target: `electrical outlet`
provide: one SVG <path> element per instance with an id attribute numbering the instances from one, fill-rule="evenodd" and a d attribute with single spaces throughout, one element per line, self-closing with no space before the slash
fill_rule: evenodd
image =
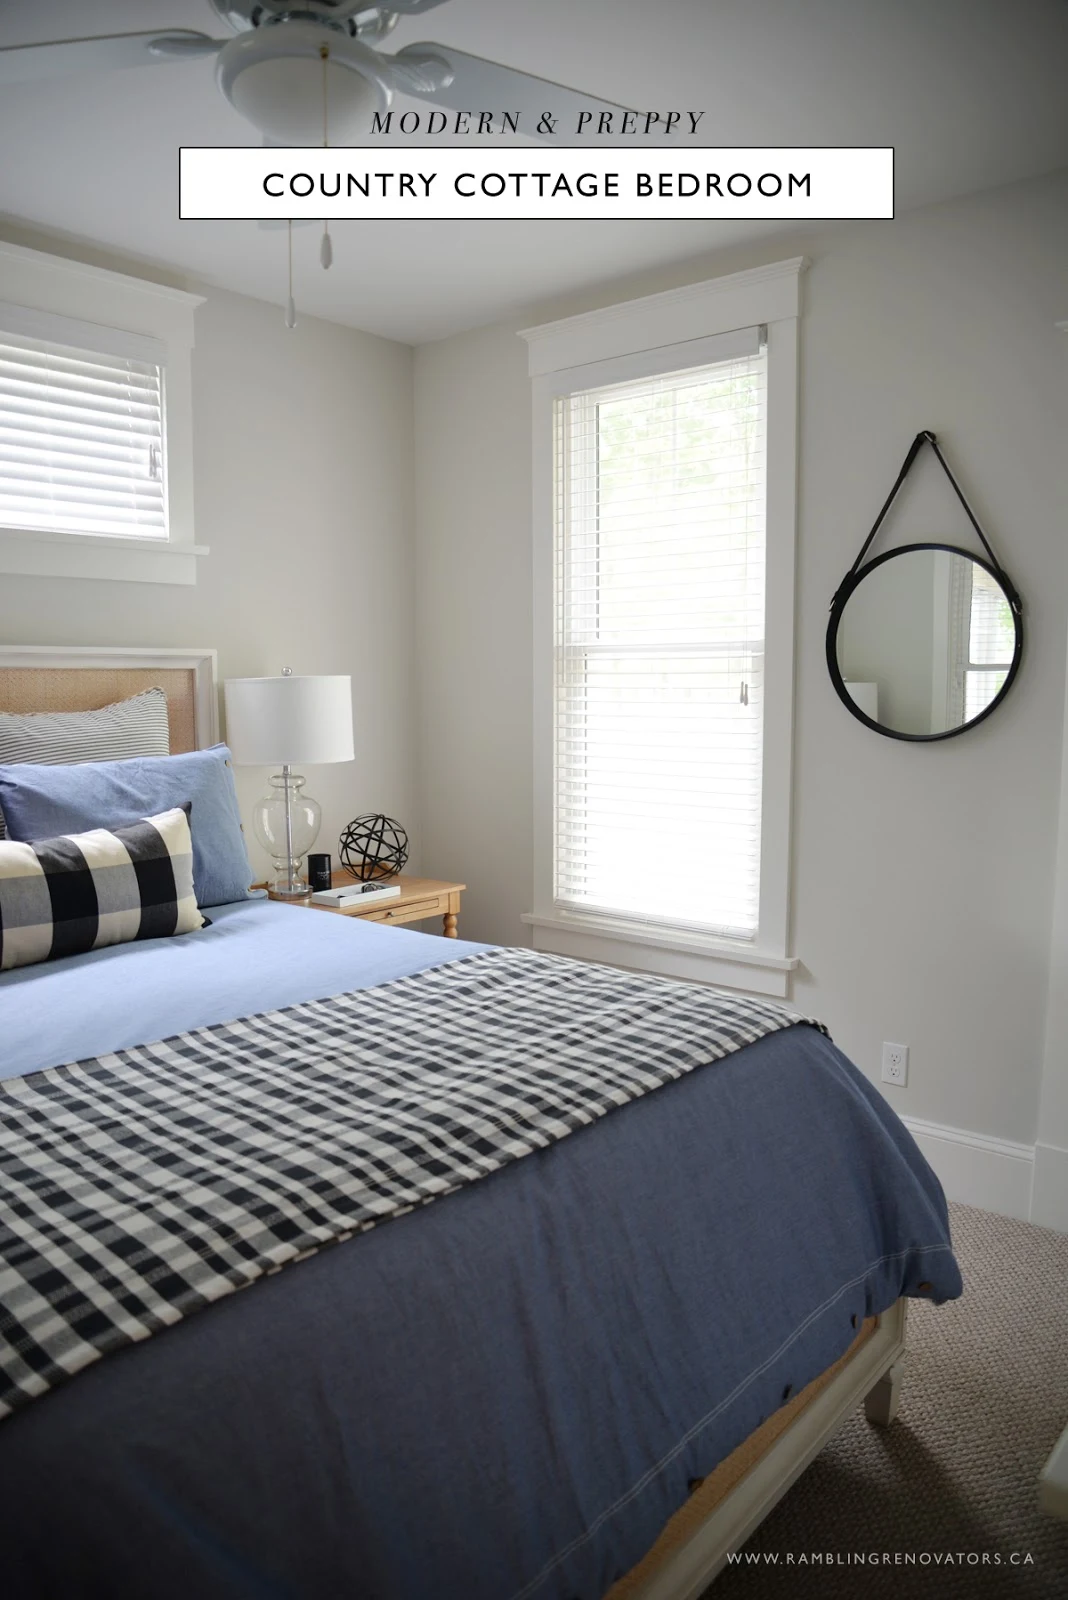
<path id="1" fill-rule="evenodd" d="M 885 1041 L 882 1046 L 882 1081 L 900 1087 L 907 1085 L 909 1049 L 907 1045 Z"/>

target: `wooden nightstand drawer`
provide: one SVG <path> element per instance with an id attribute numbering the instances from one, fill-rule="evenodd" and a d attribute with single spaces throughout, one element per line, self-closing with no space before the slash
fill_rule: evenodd
<path id="1" fill-rule="evenodd" d="M 380 906 L 363 914 L 363 920 L 386 922 L 402 922 L 419 920 L 438 915 L 444 916 L 449 911 L 448 896 L 441 896 L 420 901 L 410 902 L 396 907 Z"/>
<path id="2" fill-rule="evenodd" d="M 336 915 L 395 925 L 441 916 L 443 923 L 442 931 L 445 937 L 456 938 L 462 893 L 466 887 L 463 883 L 401 875 L 388 881 L 400 889 L 398 896 L 385 901 L 377 900 L 365 910 L 357 901 L 341 907 L 317 905 L 309 898 L 299 899 L 296 904 Z M 352 882 L 352 874 L 343 871 L 333 873 L 333 882 L 336 887 Z"/>

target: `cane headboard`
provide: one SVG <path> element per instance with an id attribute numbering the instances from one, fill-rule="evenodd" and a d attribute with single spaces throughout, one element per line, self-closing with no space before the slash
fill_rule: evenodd
<path id="1" fill-rule="evenodd" d="M 60 647 L 0 646 L 0 711 L 33 712 L 94 710 L 157 686 L 167 694 L 171 754 L 210 746 L 217 738 L 217 704 L 214 651 L 182 649 L 93 649 Z"/>

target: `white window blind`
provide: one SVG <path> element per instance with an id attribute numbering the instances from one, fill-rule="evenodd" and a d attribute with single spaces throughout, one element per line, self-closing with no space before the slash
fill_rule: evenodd
<path id="1" fill-rule="evenodd" d="M 759 925 L 765 582 L 765 356 L 759 353 L 706 366 L 564 396 L 555 404 L 555 904 L 568 910 L 695 927 L 735 939 L 754 939 Z"/>
<path id="2" fill-rule="evenodd" d="M 162 362 L 151 351 L 153 341 L 102 329 L 101 342 L 111 347 L 102 351 L 43 337 L 30 330 L 47 319 L 27 312 L 20 326 L 0 321 L 0 527 L 79 534 L 167 538 Z M 54 317 L 50 322 L 58 327 L 66 320 Z"/>

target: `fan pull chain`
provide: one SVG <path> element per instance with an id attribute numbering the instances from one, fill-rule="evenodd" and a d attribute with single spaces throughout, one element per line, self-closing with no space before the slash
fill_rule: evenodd
<path id="1" fill-rule="evenodd" d="M 288 296 L 286 305 L 285 322 L 287 328 L 294 329 L 296 325 L 296 311 L 293 290 L 292 230 L 292 218 L 287 221 L 288 249 Z"/>
<path id="2" fill-rule="evenodd" d="M 319 46 L 322 63 L 323 83 L 322 93 L 323 97 L 323 148 L 329 148 L 328 125 L 328 72 L 329 46 L 325 43 Z M 324 229 L 320 247 L 320 262 L 323 269 L 329 269 L 333 261 L 333 247 L 329 229 L 329 221 L 324 218 Z"/>

